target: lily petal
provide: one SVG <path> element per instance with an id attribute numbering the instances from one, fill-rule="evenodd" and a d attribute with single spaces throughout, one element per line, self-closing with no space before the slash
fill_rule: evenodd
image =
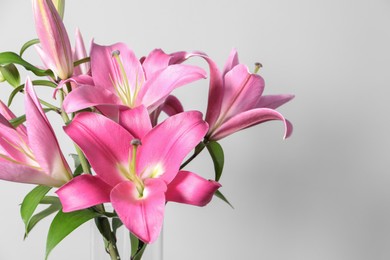
<path id="1" fill-rule="evenodd" d="M 275 109 L 286 103 L 294 98 L 294 95 L 286 94 L 282 94 L 280 95 L 269 95 L 261 96 L 260 100 L 259 101 L 256 105 L 257 108 L 263 108 L 261 107 Z"/>
<path id="2" fill-rule="evenodd" d="M 179 99 L 176 97 L 172 95 L 169 95 L 162 106 L 162 111 L 164 111 L 168 116 L 172 116 L 185 111 Z"/>
<path id="3" fill-rule="evenodd" d="M 54 132 L 39 102 L 29 78 L 28 77 L 25 86 L 26 122 L 28 133 L 28 141 L 35 158 L 43 170 L 54 178 L 62 181 L 65 183 L 71 179 L 70 169 L 61 151 Z"/>
<path id="4" fill-rule="evenodd" d="M 205 120 L 209 123 L 210 127 L 214 125 L 220 113 L 224 89 L 223 79 L 221 71 L 219 69 L 217 64 L 209 57 L 205 53 L 197 51 L 192 52 L 178 52 L 171 54 L 171 59 L 170 64 L 179 64 L 192 57 L 200 57 L 206 60 L 209 66 L 210 74 L 209 92 L 208 99 L 208 105 Z"/>
<path id="5" fill-rule="evenodd" d="M 166 190 L 166 186 L 163 181 L 156 179 L 147 179 L 145 182 L 145 186 L 143 196 L 140 197 L 136 187 L 133 182 L 123 182 L 117 185 L 111 192 L 111 201 L 114 208 L 123 223 L 133 234 L 146 243 L 152 243 L 157 239 L 160 233 L 163 222 L 165 203 L 165 197 L 164 193 Z"/>
<path id="6" fill-rule="evenodd" d="M 162 104 L 153 111 L 150 115 L 151 121 L 153 126 L 154 126 L 158 124 L 158 119 L 162 111 L 163 111 L 169 116 L 171 116 L 185 111 L 179 99 L 172 95 L 169 95 L 165 100 L 163 104 Z"/>
<path id="7" fill-rule="evenodd" d="M 63 212 L 69 212 L 87 208 L 103 203 L 110 202 L 110 193 L 113 187 L 102 181 L 98 176 L 94 176 L 87 174 L 82 174 L 69 182 L 56 191 L 56 193 L 59 197 L 63 208 Z"/>
<path id="8" fill-rule="evenodd" d="M 257 104 L 264 89 L 265 84 L 263 78 L 257 74 L 253 74 L 249 73 L 248 69 L 245 65 L 241 64 L 236 66 L 230 71 L 225 75 L 225 86 L 223 100 L 221 108 L 222 115 L 221 116 L 224 121 L 237 114 L 253 108 Z"/>
<path id="9" fill-rule="evenodd" d="M 143 139 L 138 151 L 137 172 L 141 172 L 145 170 L 141 178 L 160 177 L 167 183 L 171 182 L 176 175 L 179 169 L 181 163 L 187 154 L 202 140 L 208 129 L 207 123 L 202 120 L 202 114 L 197 111 L 190 111 L 181 113 L 170 117 L 150 131 Z M 156 171 L 158 172 L 156 176 Z"/>
<path id="10" fill-rule="evenodd" d="M 166 200 L 175 202 L 188 204 L 198 206 L 204 206 L 208 204 L 211 200 L 216 190 L 222 185 L 215 181 L 211 180 L 207 180 L 202 177 L 191 172 L 185 171 L 180 171 L 172 182 L 168 186 L 166 194 Z"/>
<path id="11" fill-rule="evenodd" d="M 224 76 L 237 65 L 239 64 L 238 54 L 236 49 L 232 49 L 232 50 L 224 67 L 222 76 Z"/>
<path id="12" fill-rule="evenodd" d="M 169 94 L 176 88 L 182 86 L 186 84 L 202 78 L 206 78 L 206 72 L 202 69 L 196 66 L 186 65 L 180 65 L 172 65 L 161 71 L 152 75 L 140 90 L 136 102 L 136 106 L 143 105 L 147 107 L 149 111 L 152 111 L 162 104 Z"/>
<path id="13" fill-rule="evenodd" d="M 114 186 L 119 182 L 127 180 L 121 173 L 120 168 L 123 164 L 127 166 L 129 155 L 132 151 L 130 142 L 135 138 L 122 127 L 113 121 L 99 114 L 87 112 L 83 112 L 77 114 L 70 124 L 64 127 L 65 132 L 70 136 L 83 151 L 94 170 L 101 179 L 112 186 Z"/>
<path id="14" fill-rule="evenodd" d="M 0 159 L 0 179 L 14 182 L 23 183 L 36 184 L 50 186 L 55 187 L 59 187 L 65 183 L 61 180 L 56 179 L 49 175 L 48 175 L 41 170 L 37 168 L 8 161 L 4 159 Z"/>
<path id="15" fill-rule="evenodd" d="M 74 61 L 77 61 L 87 57 L 88 56 L 86 50 L 83 38 L 79 29 L 80 28 L 76 28 L 75 39 L 76 39 L 75 46 L 73 53 L 73 57 Z M 88 62 L 81 64 L 78 66 L 74 67 L 74 75 L 83 75 L 88 73 L 90 69 L 90 64 L 91 63 Z"/>
<path id="16" fill-rule="evenodd" d="M 106 105 L 121 104 L 120 99 L 112 92 L 106 89 L 88 85 L 84 85 L 75 89 L 67 95 L 63 103 L 63 108 L 67 113 L 71 113 L 90 107 L 101 105 Z"/>
<path id="17" fill-rule="evenodd" d="M 283 121 L 285 128 L 284 138 L 288 138 L 292 132 L 292 125 L 289 121 L 284 118 L 282 114 L 272 109 L 264 108 L 258 108 L 243 112 L 233 117 L 220 126 L 221 127 L 209 137 L 209 140 L 218 140 L 223 138 L 233 133 L 238 131 L 252 126 L 258 124 L 263 123 L 267 121 L 274 120 L 279 120 Z"/>
<path id="18" fill-rule="evenodd" d="M 134 93 L 137 86 L 142 85 L 145 80 L 143 69 L 139 61 L 132 50 L 122 43 L 118 43 L 110 46 L 103 46 L 93 43 L 91 49 L 91 71 L 95 84 L 108 89 L 115 93 L 117 85 L 121 85 L 128 84 L 132 93 Z M 120 59 L 122 64 L 119 64 L 115 57 L 113 57 L 113 52 L 118 52 L 118 58 Z M 127 79 L 127 83 L 123 82 L 125 76 Z M 123 65 L 123 72 L 121 66 L 121 65 Z"/>
<path id="19" fill-rule="evenodd" d="M 4 124 L 0 124 L 0 154 L 6 156 L 19 163 L 31 164 L 36 166 L 40 166 L 27 155 L 22 151 L 29 151 L 27 135 L 21 134 L 16 131 L 12 126 Z"/>
<path id="20" fill-rule="evenodd" d="M 128 131 L 136 138 L 141 140 L 152 128 L 151 122 L 149 116 L 147 109 L 143 106 L 139 106 L 139 107 L 132 109 L 128 109 L 120 112 L 119 119 L 119 124 L 125 128 Z"/>
<path id="21" fill-rule="evenodd" d="M 148 79 L 156 72 L 166 68 L 169 64 L 171 57 L 171 56 L 167 54 L 160 49 L 155 49 L 146 57 L 142 64 L 143 69 L 144 68 L 146 79 Z"/>
<path id="22" fill-rule="evenodd" d="M 0 120 L 0 123 L 4 124 L 8 126 L 12 126 L 11 125 L 8 121 L 13 119 L 16 118 L 16 117 L 12 111 L 0 100 L 0 113 L 2 116 Z M 16 129 L 19 133 L 25 136 L 27 135 L 26 128 L 23 124 L 20 124 Z"/>

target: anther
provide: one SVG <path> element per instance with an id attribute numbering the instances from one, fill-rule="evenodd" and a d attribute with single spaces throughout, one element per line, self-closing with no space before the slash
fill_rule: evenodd
<path id="1" fill-rule="evenodd" d="M 114 57 L 115 56 L 119 56 L 120 55 L 120 51 L 119 50 L 115 50 L 113 51 L 112 52 L 112 56 Z"/>
<path id="2" fill-rule="evenodd" d="M 257 74 L 261 67 L 262 69 L 263 65 L 259 62 L 256 62 L 255 65 L 254 73 Z"/>
<path id="3" fill-rule="evenodd" d="M 138 146 L 142 144 L 141 142 L 142 141 L 138 139 L 134 139 L 132 140 L 131 141 L 131 145 L 136 146 Z"/>

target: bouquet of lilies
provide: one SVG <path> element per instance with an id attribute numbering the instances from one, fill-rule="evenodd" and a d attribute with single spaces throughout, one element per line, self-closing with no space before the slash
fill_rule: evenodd
<path id="1" fill-rule="evenodd" d="M 92 43 L 88 54 L 80 32 L 76 32 L 76 42 L 72 49 L 63 21 L 64 0 L 32 0 L 36 29 L 38 38 L 24 44 L 19 52 L 0 52 L 0 80 L 5 81 L 14 88 L 9 97 L 7 105 L 0 101 L 0 179 L 37 185 L 25 198 L 21 205 L 21 213 L 27 235 L 38 222 L 51 214 L 56 213 L 49 229 L 46 248 L 46 259 L 54 247 L 70 233 L 84 223 L 93 219 L 103 238 L 106 250 L 112 259 L 120 259 L 116 245 L 116 230 L 123 224 L 131 233 L 132 259 L 141 259 L 146 246 L 157 239 L 161 230 L 166 202 L 175 202 L 204 207 L 215 196 L 229 203 L 219 190 L 224 161 L 223 149 L 217 141 L 240 130 L 271 120 L 280 120 L 284 125 L 284 139 L 291 135 L 292 125 L 275 109 L 292 99 L 294 95 L 263 95 L 264 79 L 257 73 L 261 65 L 256 64 L 254 73 L 249 72 L 248 67 L 239 63 L 237 53 L 233 49 L 222 71 L 209 56 L 202 52 L 177 52 L 168 54 L 159 49 L 152 50 L 147 56 L 137 58 L 132 49 L 121 43 L 105 46 Z M 171 94 L 174 89 L 208 77 L 209 88 L 208 105 L 204 118 L 200 111 L 185 111 L 179 99 Z M 46 115 L 51 111 L 61 116 L 64 124 L 63 129 L 74 143 L 74 167 L 70 167 L 61 151 L 56 135 Z M 215 179 L 208 180 L 184 168 L 204 150 L 208 151 L 214 163 Z M 15 95 L 24 94 L 25 114 L 17 117 L 9 108 Z M 36 66 L 23 59 L 23 52 L 33 45 L 42 60 L 42 65 Z M 51 89 L 54 99 L 49 103 L 38 97 L 34 89 L 38 85 Z M 196 57 L 203 59 L 207 64 L 208 72 L 197 66 L 186 64 L 187 60 Z M 23 68 L 34 75 L 34 81 L 28 77 L 21 83 L 18 67 Z M 111 203 L 113 211 L 106 210 L 103 203 Z M 39 204 L 46 206 L 44 210 L 36 212 Z M 56 189 L 54 195 L 48 195 L 52 188 Z M 163 121 L 160 117 L 161 113 L 166 113 Z"/>

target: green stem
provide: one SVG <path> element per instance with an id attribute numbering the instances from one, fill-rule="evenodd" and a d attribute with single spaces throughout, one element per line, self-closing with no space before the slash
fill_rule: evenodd
<path id="1" fill-rule="evenodd" d="M 44 105 L 49 108 L 53 109 L 55 111 L 59 112 L 60 110 L 61 109 L 41 99 L 39 99 L 40 103 Z"/>
<path id="2" fill-rule="evenodd" d="M 81 165 L 84 173 L 91 174 L 91 172 L 89 164 L 84 154 L 79 147 L 75 144 L 75 149 L 78 155 L 80 162 Z"/>
<path id="3" fill-rule="evenodd" d="M 180 169 L 182 169 L 187 165 L 201 153 L 206 146 L 207 145 L 203 142 L 200 142 L 196 147 L 193 155 L 186 160 L 180 167 Z"/>
<path id="4" fill-rule="evenodd" d="M 94 219 L 97 227 L 102 235 L 104 240 L 106 251 L 110 256 L 111 260 L 119 260 L 121 259 L 116 245 L 116 237 L 114 233 L 112 232 L 109 220 L 105 217 L 99 217 Z"/>

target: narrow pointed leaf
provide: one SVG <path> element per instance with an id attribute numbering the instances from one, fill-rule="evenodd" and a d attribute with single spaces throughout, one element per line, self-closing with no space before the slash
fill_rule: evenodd
<path id="1" fill-rule="evenodd" d="M 20 57 L 21 57 L 28 48 L 34 45 L 39 43 L 40 42 L 39 39 L 33 39 L 29 41 L 24 44 L 21 49 L 19 53 Z"/>
<path id="2" fill-rule="evenodd" d="M 17 93 L 23 93 L 24 91 L 25 84 L 21 84 L 20 86 L 15 87 L 13 91 L 11 92 L 9 96 L 7 105 L 9 106 L 11 105 L 13 100 Z M 58 87 L 57 86 L 54 82 L 46 80 L 35 80 L 31 82 L 34 84 L 32 85 L 46 86 L 54 88 Z"/>
<path id="3" fill-rule="evenodd" d="M 46 250 L 45 259 L 47 259 L 51 251 L 66 237 L 74 230 L 84 223 L 94 218 L 99 216 L 99 213 L 86 209 L 87 210 L 73 211 L 75 212 L 65 213 L 59 211 L 53 220 L 50 227 L 48 234 L 46 246 Z"/>
<path id="4" fill-rule="evenodd" d="M 226 203 L 232 208 L 234 209 L 233 205 L 232 205 L 222 193 L 223 192 L 221 192 L 218 190 L 217 190 L 214 195 L 222 200 Z"/>
<path id="5" fill-rule="evenodd" d="M 26 228 L 24 238 L 26 238 L 30 232 L 35 226 L 38 223 L 43 219 L 52 214 L 55 212 L 59 211 L 61 208 L 61 204 L 52 204 L 47 208 L 36 214 L 31 218 Z"/>
<path id="6" fill-rule="evenodd" d="M 38 205 L 45 196 L 49 191 L 52 187 L 44 186 L 37 186 L 31 191 L 27 194 L 23 201 L 21 205 L 20 213 L 23 221 L 25 225 L 26 229 L 31 218 Z"/>
<path id="7" fill-rule="evenodd" d="M 139 249 L 139 245 L 140 241 L 133 233 L 129 232 L 131 248 L 131 255 L 132 257 L 135 256 Z"/>
<path id="8" fill-rule="evenodd" d="M 32 71 L 35 75 L 40 76 L 49 76 L 54 79 L 54 73 L 50 70 L 44 70 L 40 69 L 29 63 L 23 59 L 17 54 L 13 52 L 3 52 L 1 53 L 0 54 L 0 65 L 8 64 L 11 63 L 18 64 L 22 66 L 27 70 Z"/>
<path id="9" fill-rule="evenodd" d="M 79 159 L 79 156 L 76 154 L 70 154 L 70 155 L 72 158 L 74 162 L 74 167 L 77 168 L 81 163 Z"/>
<path id="10" fill-rule="evenodd" d="M 11 86 L 16 87 L 20 85 L 20 75 L 18 70 L 14 64 L 12 63 L 2 66 L 0 66 L 0 72 L 2 75 L 2 76 Z"/>
<path id="11" fill-rule="evenodd" d="M 23 84 L 19 86 L 14 88 L 14 89 L 10 94 L 8 100 L 7 106 L 9 107 L 11 105 L 14 98 L 18 93 L 23 93 L 24 89 L 24 84 Z"/>
<path id="12" fill-rule="evenodd" d="M 219 181 L 220 177 L 221 177 L 224 165 L 224 154 L 223 150 L 221 146 L 218 142 L 214 141 L 211 141 L 211 142 L 207 144 L 207 148 L 213 161 L 215 173 L 215 181 Z"/>
<path id="13" fill-rule="evenodd" d="M 131 251 L 131 260 L 140 260 L 146 248 L 147 244 L 138 239 L 135 235 L 130 232 Z"/>
<path id="14" fill-rule="evenodd" d="M 45 196 L 40 202 L 40 204 L 46 204 L 57 205 L 61 205 L 61 203 L 58 197 L 54 196 Z"/>
<path id="15" fill-rule="evenodd" d="M 116 234 L 116 231 L 123 225 L 122 221 L 118 218 L 113 218 L 112 221 L 112 225 L 113 233 Z"/>

